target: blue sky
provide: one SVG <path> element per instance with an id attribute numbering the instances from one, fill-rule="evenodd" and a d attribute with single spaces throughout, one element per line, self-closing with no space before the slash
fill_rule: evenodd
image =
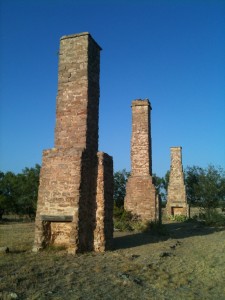
<path id="1" fill-rule="evenodd" d="M 101 53 L 101 62 L 99 134 L 99 149 L 113 156 L 115 171 L 125 168 L 130 171 L 131 101 L 138 98 L 149 98 L 152 105 L 152 140 L 153 172 L 162 177 L 170 167 L 170 146 L 183 146 L 183 166 L 194 165 L 205 167 L 210 163 L 225 168 L 225 1 L 215 0 L 210 1 L 190 0 L 159 0 L 155 1 L 97 0 L 51 0 L 0 0 L 0 170 L 18 172 L 27 167 L 32 167 L 37 163 L 41 164 L 42 150 L 54 147 L 54 136 L 57 82 L 57 77 L 59 40 L 61 36 L 88 31 L 103 49 Z"/>

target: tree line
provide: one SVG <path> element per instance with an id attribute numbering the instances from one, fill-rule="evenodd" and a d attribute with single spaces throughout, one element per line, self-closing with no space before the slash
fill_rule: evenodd
<path id="1" fill-rule="evenodd" d="M 35 215 L 37 202 L 39 181 L 40 169 L 41 169 L 40 165 L 36 164 L 35 167 L 29 168 L 26 167 L 21 173 L 16 174 L 12 172 L 0 172 L 0 219 L 6 214 L 28 215 L 32 219 Z M 225 211 L 225 171 L 221 168 L 210 165 L 206 168 L 195 166 L 187 167 L 184 172 L 185 176 L 185 181 L 188 203 L 192 206 L 202 207 L 206 212 L 217 207 L 222 207 Z M 114 202 L 116 207 L 123 207 L 126 190 L 126 183 L 130 173 L 125 170 L 114 172 Z M 164 177 L 159 177 L 155 174 L 153 174 L 153 182 L 160 197 L 163 203 L 165 203 L 169 178 L 169 170 Z"/>
<path id="2" fill-rule="evenodd" d="M 185 184 L 186 188 L 187 200 L 190 205 L 202 208 L 207 212 L 215 208 L 220 207 L 225 211 L 225 171 L 220 167 L 216 167 L 212 165 L 207 166 L 209 167 L 204 168 L 197 166 L 190 166 L 186 168 L 184 174 Z M 124 199 L 126 191 L 126 182 L 130 174 L 130 173 L 125 170 L 114 172 L 114 199 L 116 207 L 123 207 Z M 159 177 L 155 174 L 153 174 L 153 182 L 156 188 L 156 190 L 161 199 L 162 203 L 166 204 L 167 190 L 169 182 L 169 170 L 164 177 Z"/>
<path id="3" fill-rule="evenodd" d="M 29 168 L 26 167 L 21 173 L 17 174 L 10 172 L 0 172 L 0 220 L 3 216 L 5 214 L 28 215 L 31 219 L 35 216 L 37 200 L 39 181 L 40 169 L 41 169 L 40 165 L 36 164 L 35 167 Z"/>

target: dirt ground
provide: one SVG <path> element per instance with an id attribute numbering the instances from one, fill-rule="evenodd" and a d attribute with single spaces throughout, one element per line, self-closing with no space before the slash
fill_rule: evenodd
<path id="1" fill-rule="evenodd" d="M 163 232 L 159 235 L 155 233 L 135 233 L 115 232 L 114 239 L 114 249 L 103 254 L 90 253 L 80 254 L 75 256 L 67 255 L 64 250 L 58 251 L 52 249 L 36 254 L 31 252 L 34 233 L 34 223 L 14 223 L 0 224 L 0 247 L 8 246 L 10 251 L 6 254 L 0 254 L 0 299 L 27 299 L 32 300 L 53 299 L 58 300 L 83 299 L 87 300 L 100 299 L 145 299 L 169 299 L 189 299 L 210 299 L 214 300 L 225 299 L 225 228 L 210 228 L 195 222 L 179 223 L 170 223 L 164 224 Z"/>

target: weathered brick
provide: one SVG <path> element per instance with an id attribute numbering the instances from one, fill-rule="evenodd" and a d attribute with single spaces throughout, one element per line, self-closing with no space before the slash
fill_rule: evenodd
<path id="1" fill-rule="evenodd" d="M 184 181 L 184 177 L 182 163 L 182 147 L 178 146 L 180 147 L 172 147 L 170 148 L 171 152 L 171 161 L 170 172 L 168 189 L 167 196 L 167 202 L 166 209 L 167 215 L 182 215 L 189 216 L 189 207 L 187 203 L 186 191 Z"/>
<path id="2" fill-rule="evenodd" d="M 104 251 L 110 247 L 113 231 L 113 220 L 112 216 L 113 204 L 113 167 L 112 158 L 106 154 L 98 151 L 99 88 L 100 54 L 101 49 L 88 32 L 75 35 L 62 37 L 60 43 L 57 104 L 56 113 L 55 145 L 53 149 L 44 150 L 43 153 L 35 227 L 35 238 L 33 250 L 37 251 L 49 244 L 65 245 L 70 253 L 89 250 Z M 53 221 L 55 215 L 57 220 L 72 220 L 69 222 L 59 222 Z M 49 221 L 43 221 L 42 216 L 49 216 Z"/>
<path id="3" fill-rule="evenodd" d="M 132 101 L 132 127 L 131 150 L 131 175 L 128 179 L 127 186 L 126 185 L 125 209 L 130 212 L 139 216 L 144 220 L 153 221 L 157 221 L 160 219 L 160 215 L 158 199 L 155 188 L 152 182 L 152 161 L 151 138 L 151 122 L 150 117 L 151 105 L 148 99 L 142 100 L 139 99 Z"/>

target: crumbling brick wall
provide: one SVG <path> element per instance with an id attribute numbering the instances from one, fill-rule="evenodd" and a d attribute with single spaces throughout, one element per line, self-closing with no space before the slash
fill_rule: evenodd
<path id="1" fill-rule="evenodd" d="M 152 161 L 151 138 L 151 122 L 150 117 L 151 105 L 148 99 L 142 100 L 139 99 L 132 101 L 132 127 L 131 150 L 131 175 L 128 179 L 126 187 L 126 193 L 124 205 L 126 210 L 138 216 L 143 220 L 152 221 L 158 221 L 160 213 L 158 199 L 155 188 L 152 181 Z"/>
<path id="2" fill-rule="evenodd" d="M 102 251 L 110 247 L 112 236 L 113 220 L 112 216 L 113 204 L 113 166 L 112 157 L 98 150 L 99 91 L 100 53 L 101 49 L 88 32 L 62 37 L 60 43 L 58 79 L 58 87 L 55 134 L 55 148 L 44 151 L 41 173 L 35 227 L 35 240 L 33 250 L 37 251 L 49 244 L 65 245 L 70 253 L 89 250 Z"/>

